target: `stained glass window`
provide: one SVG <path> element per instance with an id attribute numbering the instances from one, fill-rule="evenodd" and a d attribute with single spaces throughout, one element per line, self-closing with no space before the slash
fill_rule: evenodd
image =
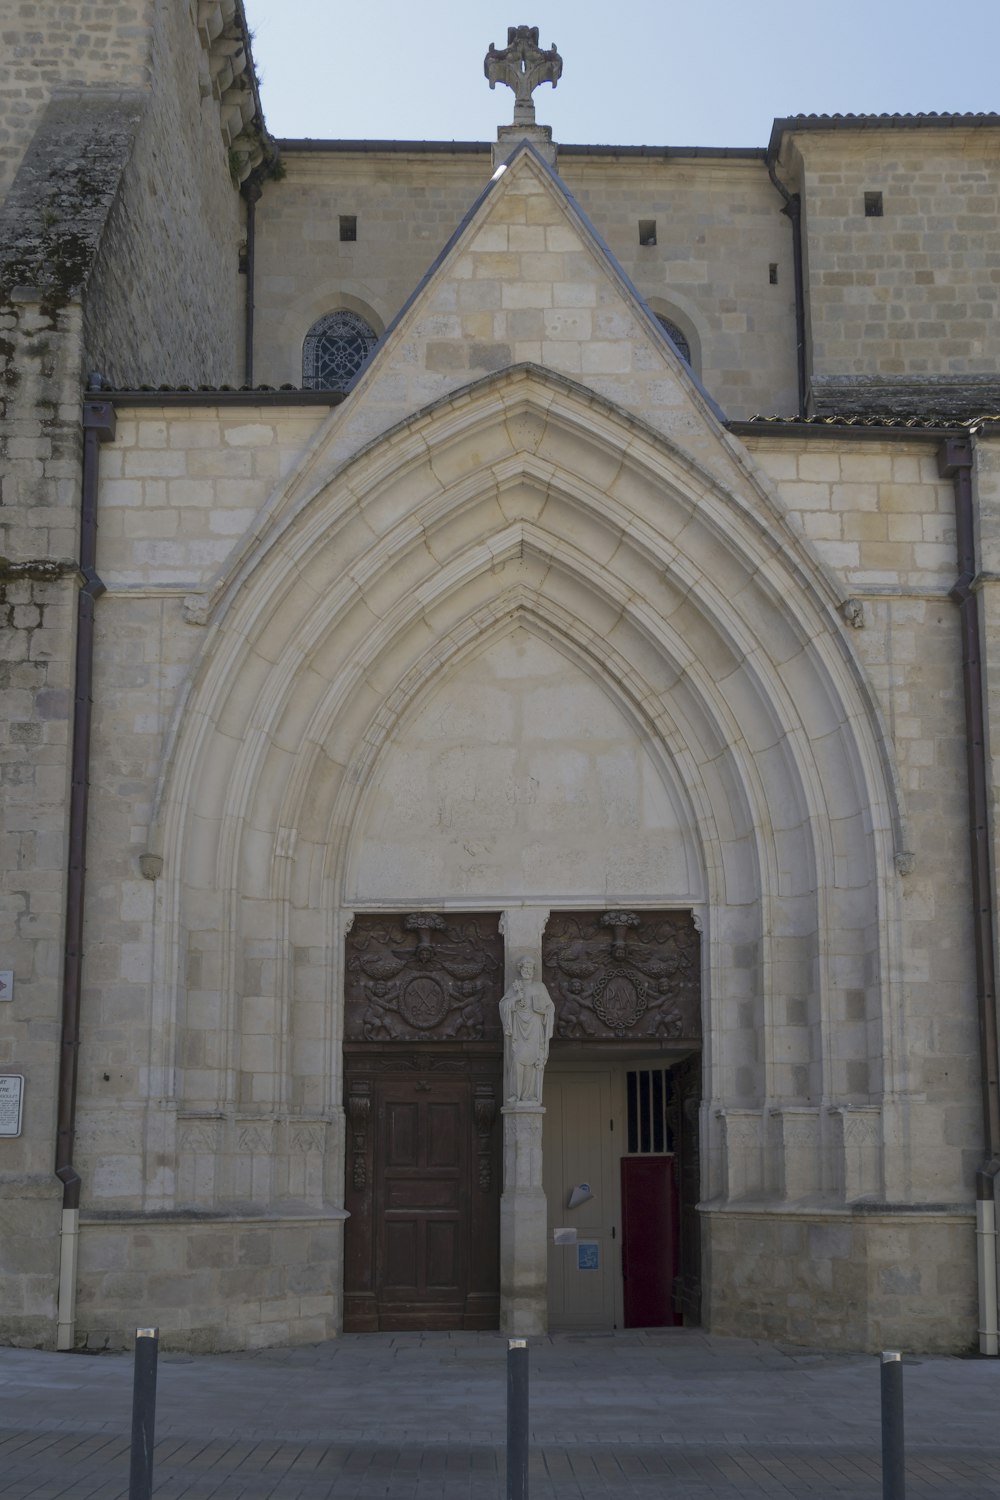
<path id="1" fill-rule="evenodd" d="M 368 355 L 377 343 L 377 334 L 359 315 L 347 310 L 337 310 L 319 319 L 307 333 L 303 346 L 303 386 L 312 389 L 344 391 L 349 389 Z"/>
<path id="2" fill-rule="evenodd" d="M 679 327 L 665 316 L 660 314 L 656 314 L 657 320 L 671 338 L 681 356 L 687 364 L 691 365 L 691 354 L 689 342 Z"/>

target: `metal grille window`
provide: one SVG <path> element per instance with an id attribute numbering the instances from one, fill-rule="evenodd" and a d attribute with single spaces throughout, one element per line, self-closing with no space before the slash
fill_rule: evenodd
<path id="1" fill-rule="evenodd" d="M 664 315 L 656 314 L 657 320 L 667 333 L 675 345 L 679 353 L 686 363 L 691 364 L 691 352 L 689 342 L 679 327 Z"/>
<path id="2" fill-rule="evenodd" d="M 672 1075 L 669 1069 L 627 1070 L 626 1079 L 627 1150 L 631 1154 L 656 1154 L 669 1153 L 675 1150 L 675 1125 L 676 1105 Z"/>
<path id="3" fill-rule="evenodd" d="M 349 389 L 365 360 L 377 342 L 377 334 L 361 317 L 351 311 L 340 310 L 326 315 L 315 323 L 306 336 L 303 347 L 303 386 L 312 389 L 344 391 Z"/>

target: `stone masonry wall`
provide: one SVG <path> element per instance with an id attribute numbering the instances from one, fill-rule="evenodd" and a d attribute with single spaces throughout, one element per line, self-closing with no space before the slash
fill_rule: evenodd
<path id="1" fill-rule="evenodd" d="M 22 1136 L 0 1141 L 0 1337 L 13 1342 L 39 1343 L 52 1337 L 57 1281 L 57 1243 L 62 1191 L 53 1173 L 55 1096 L 59 1051 L 66 856 L 65 812 L 68 793 L 76 597 L 77 520 L 80 465 L 79 385 L 80 314 L 77 308 L 44 311 L 30 301 L 0 307 L 0 333 L 6 353 L 0 420 L 0 693 L 5 708 L 0 718 L 0 955 L 15 976 L 13 1004 L 3 1006 L 0 1068 L 24 1075 L 25 1104 Z"/>
<path id="2" fill-rule="evenodd" d="M 120 1221 L 84 1218 L 80 1228 L 79 1311 L 83 1348 L 129 1348 L 132 1330 L 155 1310 L 163 1347 L 201 1352 L 319 1342 L 333 1336 L 339 1326 L 342 1276 L 342 1216 L 269 1220 L 258 1218 Z"/>
<path id="3" fill-rule="evenodd" d="M 220 129 L 220 107 L 210 93 L 203 98 L 200 83 L 205 67 L 201 37 L 188 4 L 160 4 L 156 8 L 151 44 L 152 90 L 123 183 L 108 220 L 86 299 L 85 344 L 87 365 L 119 389 L 147 384 L 238 384 L 242 378 L 243 277 L 238 273 L 243 204 L 230 174 L 227 152 Z"/>
<path id="4" fill-rule="evenodd" d="M 6 0 L 0 25 L 0 202 L 4 197 L 52 90 L 57 87 L 112 86 L 136 89 L 148 82 L 148 21 L 154 0 Z"/>
<path id="5" fill-rule="evenodd" d="M 15 1342 L 50 1342 L 54 1335 L 61 1188 L 53 1174 L 60 1015 L 82 441 L 81 398 L 95 352 L 117 361 L 120 379 L 232 378 L 239 332 L 237 273 L 239 198 L 229 176 L 215 99 L 199 107 L 198 80 L 204 70 L 194 8 L 159 0 L 151 85 L 148 70 L 152 5 L 53 5 L 16 6 L 16 42 L 0 53 L 0 155 L 6 175 L 0 213 L 0 678 L 5 707 L 0 740 L 0 958 L 15 974 L 14 1003 L 5 1007 L 1 1065 L 25 1076 L 24 1134 L 0 1144 L 0 1336 Z"/>
<path id="6" fill-rule="evenodd" d="M 816 1348 L 876 1351 L 897 1346 L 913 1353 L 963 1352 L 974 1348 L 976 1324 L 974 1214 L 927 1213 L 902 1217 L 874 1213 L 862 1215 L 766 1214 L 750 1211 L 713 1212 L 704 1216 L 704 1278 L 711 1292 L 702 1312 L 710 1332 L 803 1344 Z"/>
<path id="7" fill-rule="evenodd" d="M 981 1115 L 974 971 L 972 965 L 964 719 L 958 610 L 947 594 L 956 577 L 953 483 L 938 476 L 936 444 L 792 442 L 750 438 L 747 445 L 773 481 L 792 518 L 843 583 L 849 639 L 875 691 L 892 746 L 906 811 L 908 868 L 901 882 L 902 954 L 900 1033 L 903 1040 L 901 1127 L 906 1137 L 907 1181 L 897 1188 L 923 1202 L 959 1202 L 972 1194 L 974 1174 L 981 1161 Z M 839 1021 L 846 1039 L 863 1016 L 849 991 Z M 886 1049 L 871 1031 L 870 1052 Z"/>
<path id="8" fill-rule="evenodd" d="M 790 230 L 762 161 L 674 160 L 667 162 L 562 155 L 559 174 L 645 298 L 689 336 L 696 370 L 730 417 L 760 411 L 794 411 L 796 402 L 795 342 Z M 426 153 L 283 152 L 287 178 L 267 186 L 257 211 L 256 379 L 300 385 L 302 340 L 312 323 L 325 312 L 345 306 L 370 319 L 379 334 L 393 318 L 486 185 L 491 170 L 487 148 L 481 155 Z M 639 245 L 639 219 L 656 220 L 656 245 Z M 357 241 L 339 240 L 341 214 L 357 217 Z M 770 265 L 776 265 L 777 285 L 770 284 Z"/>
<path id="9" fill-rule="evenodd" d="M 812 368 L 812 394 L 818 410 L 953 410 L 947 386 L 955 384 L 958 397 L 975 410 L 995 409 L 1000 396 L 1000 335 L 995 314 L 1000 277 L 1000 249 L 994 232 L 1000 205 L 1000 176 L 996 169 L 997 133 L 991 129 L 805 131 L 794 138 L 794 148 L 801 155 Z M 882 193 L 882 216 L 865 217 L 865 193 Z"/>

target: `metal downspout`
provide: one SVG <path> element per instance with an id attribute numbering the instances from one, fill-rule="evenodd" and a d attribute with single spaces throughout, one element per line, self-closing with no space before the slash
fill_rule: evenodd
<path id="1" fill-rule="evenodd" d="M 55 1173 L 64 1186 L 60 1245 L 57 1350 L 71 1350 L 75 1335 L 76 1267 L 81 1179 L 73 1166 L 83 950 L 83 932 L 93 672 L 95 602 L 106 589 L 96 571 L 97 495 L 100 444 L 114 439 L 116 413 L 109 402 L 86 400 L 83 412 L 83 464 L 80 531 L 80 585 L 77 608 L 68 858 Z"/>
<path id="2" fill-rule="evenodd" d="M 972 486 L 973 446 L 968 438 L 948 438 L 939 452 L 939 473 L 954 483 L 958 577 L 949 594 L 959 607 L 966 728 L 971 874 L 977 995 L 980 1041 L 986 1161 L 977 1174 L 977 1263 L 979 1290 L 979 1352 L 994 1356 L 1000 1353 L 997 1296 L 996 1192 L 1000 1173 L 1000 1081 L 998 1047 L 996 960 L 993 919 L 995 884 L 990 835 L 983 676 L 981 652 Z"/>
<path id="3" fill-rule="evenodd" d="M 800 194 L 790 192 L 777 176 L 774 162 L 769 157 L 767 163 L 769 178 L 784 200 L 782 211 L 790 220 L 792 229 L 794 294 L 796 333 L 796 354 L 798 397 L 798 415 L 805 418 L 807 377 L 806 356 L 806 330 Z"/>
<path id="4" fill-rule="evenodd" d="M 246 203 L 246 247 L 244 268 L 246 277 L 245 296 L 244 346 L 244 384 L 252 387 L 254 371 L 255 270 L 255 229 L 256 203 L 261 195 L 261 187 L 251 179 L 244 187 L 243 193 Z"/>

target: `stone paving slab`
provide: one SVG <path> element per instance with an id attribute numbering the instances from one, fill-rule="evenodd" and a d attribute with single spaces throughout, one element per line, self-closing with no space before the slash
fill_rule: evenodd
<path id="1" fill-rule="evenodd" d="M 867 1355 L 839 1355 L 708 1336 L 692 1329 L 531 1340 L 531 1500 L 736 1497 L 806 1497 L 810 1500 L 880 1500 L 879 1361 Z M 161 1355 L 159 1375 L 155 1495 L 162 1500 L 495 1500 L 504 1493 L 505 1340 L 498 1334 L 350 1335 L 320 1346 L 215 1356 Z M 130 1356 L 108 1354 L 92 1357 L 0 1349 L 0 1497 L 4 1500 L 106 1500 L 127 1496 L 132 1365 Z M 1000 1500 L 1000 1361 L 918 1358 L 905 1360 L 909 1500 Z"/>

